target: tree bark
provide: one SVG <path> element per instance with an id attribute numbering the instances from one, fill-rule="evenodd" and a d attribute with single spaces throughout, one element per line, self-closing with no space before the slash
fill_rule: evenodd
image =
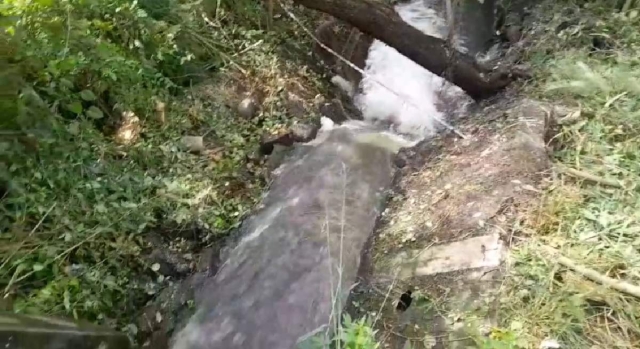
<path id="1" fill-rule="evenodd" d="M 379 40 L 394 48 L 403 55 L 435 74 L 443 77 L 461 88 L 474 99 L 480 99 L 492 96 L 507 86 L 514 79 L 508 71 L 502 70 L 490 71 L 478 66 L 474 58 L 459 52 L 448 45 L 446 41 L 438 38 L 426 35 L 419 30 L 406 23 L 391 7 L 372 0 L 293 0 L 297 4 L 326 13 L 351 25 L 374 38 Z"/>

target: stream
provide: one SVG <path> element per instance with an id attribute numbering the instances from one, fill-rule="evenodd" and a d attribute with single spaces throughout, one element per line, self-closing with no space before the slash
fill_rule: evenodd
<path id="1" fill-rule="evenodd" d="M 317 138 L 310 143 L 297 145 L 285 164 L 276 170 L 273 183 L 256 212 L 241 225 L 241 241 L 223 257 L 224 263 L 215 276 L 206 281 L 196 297 L 197 310 L 184 329 L 173 338 L 174 349 L 236 348 L 257 349 L 294 348 L 311 335 L 330 332 L 332 321 L 339 317 L 350 290 L 355 284 L 362 252 L 374 229 L 378 218 L 382 211 L 396 171 L 393 160 L 398 151 L 436 133 L 441 128 L 438 119 L 450 119 L 450 101 L 467 100 L 462 92 L 381 42 L 375 41 L 370 48 L 363 80 L 354 101 L 363 114 L 365 121 L 349 121 L 339 126 L 325 119 Z M 413 0 L 396 5 L 396 10 L 405 21 L 427 34 L 444 38 L 448 35 L 448 27 L 442 15 L 443 5 L 436 1 Z M 467 43 L 488 42 L 487 37 L 492 31 L 463 26 L 453 36 L 458 47 L 474 55 L 484 47 Z M 488 1 L 483 4 L 464 5 L 461 13 L 477 13 L 476 9 L 494 6 Z M 386 121 L 393 124 L 392 130 L 378 126 Z"/>

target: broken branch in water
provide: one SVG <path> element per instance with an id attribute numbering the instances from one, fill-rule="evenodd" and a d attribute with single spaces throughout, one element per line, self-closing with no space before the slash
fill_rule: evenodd
<path id="1" fill-rule="evenodd" d="M 635 297 L 640 298 L 640 287 L 629 283 L 611 278 L 601 274 L 595 270 L 587 268 L 578 264 L 569 258 L 562 256 L 558 250 L 548 246 L 542 246 L 542 249 L 547 258 L 560 264 L 584 276 L 589 279 L 621 292 Z"/>

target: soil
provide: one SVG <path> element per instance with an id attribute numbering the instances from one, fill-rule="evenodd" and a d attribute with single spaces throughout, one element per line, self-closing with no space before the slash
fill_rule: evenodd
<path id="1" fill-rule="evenodd" d="M 546 135 L 551 123 L 549 118 L 551 107 L 539 102 L 506 97 L 482 108 L 456 126 L 468 137 L 464 139 L 452 134 L 444 134 L 402 151 L 397 161 L 403 166 L 402 175 L 395 189 L 395 195 L 385 212 L 374 238 L 368 265 L 363 266 L 360 285 L 353 292 L 348 310 L 355 319 L 367 315 L 378 319 L 375 326 L 383 348 L 404 348 L 409 341 L 416 348 L 462 347 L 471 343 L 469 325 L 474 322 L 475 330 L 489 327 L 496 320 L 492 311 L 495 293 L 500 281 L 500 267 L 468 269 L 417 276 L 401 274 L 397 261 L 404 256 L 421 253 L 458 241 L 465 241 L 472 237 L 498 234 L 504 246 L 508 246 L 520 222 L 535 204 L 544 184 L 544 180 L 550 168 Z M 395 305 L 399 296 L 407 290 L 413 290 L 415 304 L 405 312 L 395 311 Z M 485 245 L 476 247 L 485 253 Z"/>

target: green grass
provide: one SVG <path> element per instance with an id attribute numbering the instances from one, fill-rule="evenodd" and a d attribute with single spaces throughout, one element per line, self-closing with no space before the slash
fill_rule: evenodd
<path id="1" fill-rule="evenodd" d="M 636 348 L 640 346 L 640 300 L 590 281 L 544 256 L 539 246 L 548 245 L 559 249 L 564 256 L 610 277 L 638 285 L 640 281 L 640 151 L 640 22 L 636 8 L 626 12 L 616 11 L 614 2 L 595 2 L 547 4 L 541 9 L 551 21 L 542 25 L 528 57 L 537 75 L 526 93 L 581 112 L 579 122 L 561 127 L 557 137 L 559 148 L 554 155 L 555 163 L 622 183 L 624 188 L 609 187 L 557 173 L 537 210 L 524 229 L 524 238 L 513 247 L 508 272 L 503 289 L 501 308 L 502 327 L 516 334 L 518 347 L 535 348 L 546 338 L 556 339 L 566 348 Z M 590 48 L 594 37 L 606 38 L 609 46 L 606 50 L 592 52 Z M 555 30 L 564 20 L 571 24 L 563 30 Z"/>
<path id="2" fill-rule="evenodd" d="M 295 61 L 282 59 L 309 52 L 308 41 L 290 39 L 299 35 L 288 23 L 278 20 L 273 31 L 265 32 L 262 18 L 256 18 L 256 1 L 243 13 L 237 2 L 224 2 L 210 24 L 202 19 L 199 4 L 185 1 L 135 2 L 116 0 L 96 2 L 44 1 L 12 2 L 0 8 L 2 14 L 0 56 L 2 90 L 0 130 L 0 310 L 74 317 L 124 329 L 148 300 L 173 280 L 159 273 L 147 257 L 150 251 L 148 234 L 161 234 L 168 247 L 189 255 L 227 235 L 259 199 L 264 187 L 263 166 L 248 161 L 264 133 L 283 128 L 297 120 L 286 112 L 285 98 L 292 85 L 306 102 L 324 88 L 318 77 Z M 259 90 L 265 98 L 261 115 L 248 121 L 239 117 L 233 108 L 225 107 L 237 84 L 250 91 Z M 109 131 L 119 112 L 131 110 L 140 118 L 141 137 L 130 145 L 117 145 Z M 191 154 L 181 149 L 180 138 L 186 135 L 203 135 L 208 149 L 217 150 L 213 156 Z M 162 125 L 154 118 L 154 99 L 166 102 L 166 122 Z M 198 231 L 198 235 L 186 242 L 181 231 Z M 181 77 L 193 74 L 197 77 L 190 83 Z M 282 43 L 286 41 L 289 52 L 283 52 Z M 192 88 L 183 85 L 202 83 Z"/>

